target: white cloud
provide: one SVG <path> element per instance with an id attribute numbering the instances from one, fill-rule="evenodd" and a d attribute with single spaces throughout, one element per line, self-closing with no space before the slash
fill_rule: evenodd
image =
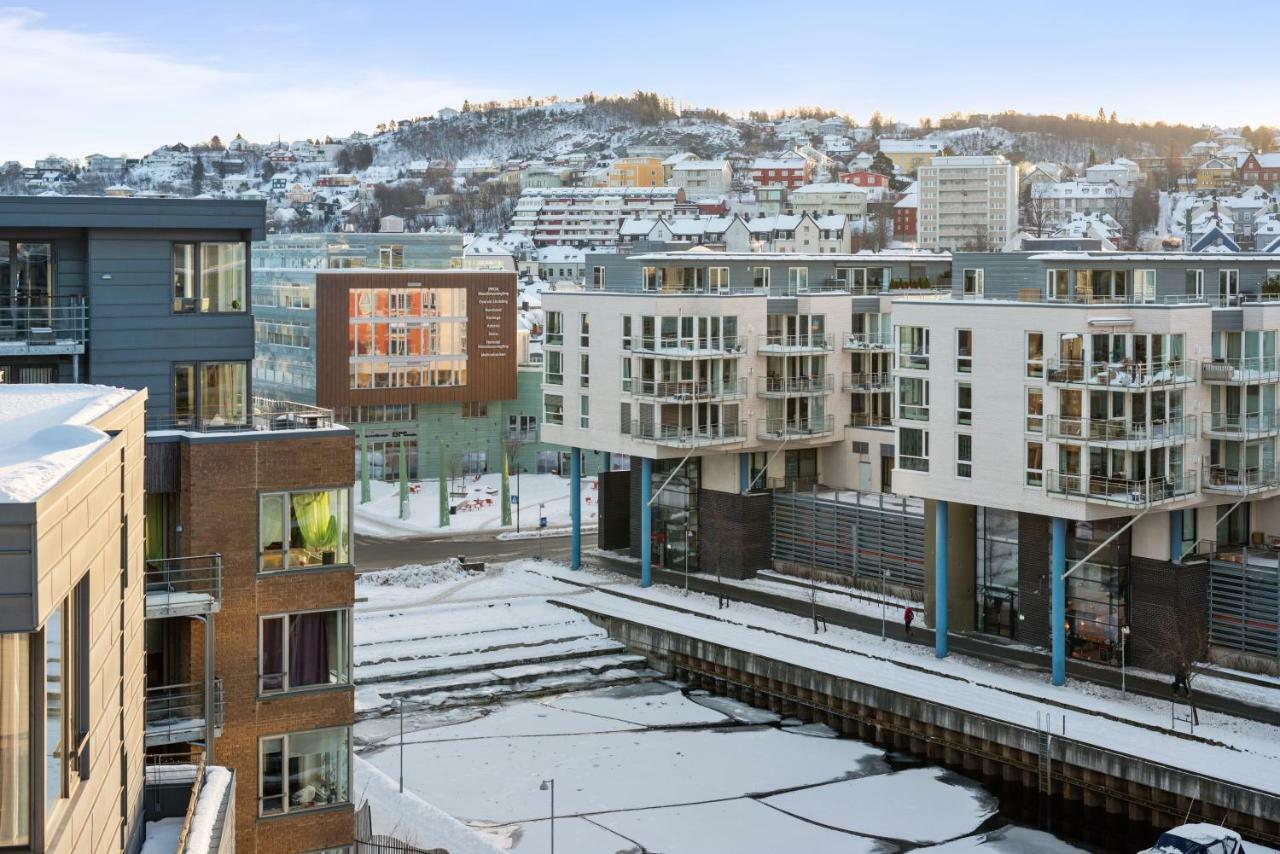
<path id="1" fill-rule="evenodd" d="M 428 113 L 464 101 L 507 97 L 507 93 L 468 90 L 447 81 L 371 73 L 353 78 L 341 68 L 294 68 L 289 75 L 251 68 L 226 69 L 171 57 L 121 36 L 104 33 L 82 33 L 54 27 L 41 12 L 22 8 L 0 8 L 0 78 L 11 82 L 6 121 L 0 124 L 0 160 L 17 159 L 26 163 L 51 152 L 79 158 L 92 152 L 141 154 L 167 142 L 205 140 L 215 133 L 227 138 L 239 132 L 252 139 L 315 137 L 369 128 L 389 119 Z"/>

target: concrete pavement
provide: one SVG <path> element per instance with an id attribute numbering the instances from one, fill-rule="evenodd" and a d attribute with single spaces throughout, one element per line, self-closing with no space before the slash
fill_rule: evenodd
<path id="1" fill-rule="evenodd" d="M 503 541 L 490 536 L 468 533 L 453 539 L 427 538 L 394 539 L 357 536 L 355 551 L 358 572 L 397 567 L 406 564 L 432 564 L 458 555 L 488 563 L 498 563 L 534 557 L 540 554 L 545 558 L 567 561 L 570 553 L 570 539 L 569 535 L 536 539 Z"/>

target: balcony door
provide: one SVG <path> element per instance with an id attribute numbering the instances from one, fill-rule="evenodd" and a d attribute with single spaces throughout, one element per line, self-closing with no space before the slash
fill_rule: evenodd
<path id="1" fill-rule="evenodd" d="M 53 248 L 51 243 L 27 243 L 0 238 L 0 305 L 4 310 L 0 315 L 0 323 L 11 326 L 52 325 L 53 269 Z"/>

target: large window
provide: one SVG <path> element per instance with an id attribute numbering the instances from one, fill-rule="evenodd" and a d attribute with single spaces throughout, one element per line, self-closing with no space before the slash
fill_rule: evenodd
<path id="1" fill-rule="evenodd" d="M 913 326 L 899 326 L 898 331 L 899 368 L 928 370 L 930 350 L 929 329 L 925 327 Z"/>
<path id="2" fill-rule="evenodd" d="M 449 387 L 466 385 L 467 379 L 467 293 L 463 288 L 406 288 L 352 288 L 348 294 L 348 358 L 350 387 L 354 389 L 385 388 Z"/>
<path id="3" fill-rule="evenodd" d="M 348 488 L 311 491 L 264 493 L 260 495 L 259 521 L 260 525 L 260 572 L 344 564 L 348 563 L 350 497 Z"/>
<path id="4" fill-rule="evenodd" d="M 334 610 L 265 616 L 260 619 L 259 690 L 262 695 L 332 685 L 344 685 L 350 682 L 349 610 Z"/>
<path id="5" fill-rule="evenodd" d="M 309 810 L 348 802 L 350 783 L 350 730 L 345 727 L 294 733 L 259 739 L 259 814 L 274 815 Z"/>
<path id="6" fill-rule="evenodd" d="M 173 377 L 173 417 L 175 425 L 183 427 L 213 428 L 245 425 L 248 419 L 247 400 L 247 364 L 242 362 L 175 363 Z"/>
<path id="7" fill-rule="evenodd" d="M 242 242 L 207 242 L 203 243 L 173 243 L 172 248 L 173 312 L 178 313 L 242 312 L 247 310 L 246 287 L 246 245 Z"/>
<path id="8" fill-rule="evenodd" d="M 563 423 L 563 395 L 549 394 L 544 395 L 544 423 L 562 425 Z"/>
<path id="9" fill-rule="evenodd" d="M 928 431 L 915 428 L 900 428 L 898 435 L 898 467 L 907 470 L 927 472 L 929 468 L 929 436 Z"/>
<path id="10" fill-rule="evenodd" d="M 898 377 L 899 381 L 898 417 L 905 420 L 929 421 L 929 381 L 923 378 L 907 377 Z"/>
<path id="11" fill-rule="evenodd" d="M 34 635 L 23 633 L 0 633 L 0 847 L 28 845 L 31 804 L 30 778 L 32 748 L 30 641 Z"/>
<path id="12" fill-rule="evenodd" d="M 66 606 L 64 602 L 54 609 L 48 618 L 44 630 L 45 728 L 45 812 L 50 814 L 59 799 L 68 796 L 66 779 L 68 728 L 67 714 L 70 702 L 63 677 L 68 646 L 66 634 Z"/>

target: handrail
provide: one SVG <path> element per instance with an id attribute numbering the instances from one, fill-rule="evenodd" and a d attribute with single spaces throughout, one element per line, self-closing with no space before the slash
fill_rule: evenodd
<path id="1" fill-rule="evenodd" d="M 207 555 L 155 559 L 145 561 L 144 579 L 145 593 L 148 597 L 163 597 L 165 604 L 173 604 L 174 594 L 203 594 L 209 596 L 211 601 L 219 602 L 221 598 L 222 558 L 220 552 Z"/>
<path id="2" fill-rule="evenodd" d="M 1201 377 L 1204 382 L 1247 382 L 1267 379 L 1272 375 L 1280 375 L 1280 356 L 1270 356 L 1202 359 L 1201 364 Z"/>
<path id="3" fill-rule="evenodd" d="M 1257 435 L 1280 430 L 1280 411 L 1244 413 L 1234 412 L 1211 411 L 1203 414 L 1203 429 L 1207 432 L 1215 432 L 1244 435 Z"/>
<path id="4" fill-rule="evenodd" d="M 851 333 L 845 334 L 843 347 L 847 350 L 892 350 L 893 342 L 892 333 Z"/>
<path id="5" fill-rule="evenodd" d="M 803 349 L 832 350 L 832 335 L 828 333 L 802 333 L 793 335 L 775 334 L 767 334 L 759 336 L 759 348 L 764 349 Z"/>
<path id="6" fill-rule="evenodd" d="M 147 416 L 146 425 L 147 431 L 170 431 L 207 433 L 262 432 L 273 432 L 290 430 L 330 428 L 335 425 L 333 410 L 305 404 L 254 395 L 250 409 L 241 418 L 228 421 L 223 415 L 205 419 L 197 415 L 179 415 L 172 412 Z"/>
<path id="7" fill-rule="evenodd" d="M 82 343 L 87 340 L 88 324 L 88 305 L 81 297 L 16 298 L 0 297 L 0 343 L 19 340 L 33 345 L 67 343 Z"/>
<path id="8" fill-rule="evenodd" d="M 834 431 L 834 416 L 830 414 L 816 418 L 767 418 L 759 422 L 758 435 L 765 438 L 800 437 L 820 435 Z"/>
<path id="9" fill-rule="evenodd" d="M 1164 420 L 1134 423 L 1124 418 L 1104 419 L 1095 419 L 1065 416 L 1048 416 L 1048 432 L 1051 437 L 1103 442 L 1116 441 L 1153 443 L 1194 437 L 1196 432 L 1196 416 L 1188 415 Z"/>
<path id="10" fill-rule="evenodd" d="M 745 437 L 745 421 L 723 422 L 715 424 L 701 425 L 695 430 L 692 426 L 671 425 L 633 421 L 631 433 L 633 437 L 662 444 L 669 444 L 681 446 L 716 443 L 722 441 L 742 441 Z"/>
<path id="11" fill-rule="evenodd" d="M 863 372 L 855 373 L 845 372 L 842 377 L 842 390 L 857 392 L 880 392 L 892 389 L 892 374 L 888 372 Z"/>
<path id="12" fill-rule="evenodd" d="M 824 375 L 806 375 L 785 377 L 769 376 L 759 378 L 758 387 L 759 392 L 763 394 L 815 394 L 832 391 L 834 387 L 833 374 Z"/>
<path id="13" fill-rule="evenodd" d="M 743 352 L 745 345 L 745 337 L 733 335 L 706 336 L 702 335 L 684 336 L 678 335 L 638 335 L 633 337 L 632 352 L 645 354 L 666 355 L 671 351 L 670 355 L 681 355 L 692 352 L 713 355 L 719 353 L 735 354 Z"/>
<path id="14" fill-rule="evenodd" d="M 1081 360 L 1048 357 L 1045 364 L 1047 380 L 1051 383 L 1080 384 L 1113 388 L 1142 390 L 1150 387 L 1174 384 L 1189 384 L 1195 380 L 1190 370 L 1192 364 L 1184 359 L 1174 358 L 1153 362 L 1136 363 L 1131 360 L 1107 360 L 1103 359 Z"/>
<path id="15" fill-rule="evenodd" d="M 206 774 L 206 756 L 202 753 L 197 764 L 183 820 L 174 849 L 177 854 L 182 854 L 185 850 L 186 843 L 204 782 Z"/>
<path id="16" fill-rule="evenodd" d="M 1185 472 L 1180 476 L 1169 475 L 1143 479 L 1114 478 L 1096 475 L 1081 475 L 1049 470 L 1045 472 L 1045 488 L 1048 493 L 1079 497 L 1089 500 L 1130 505 L 1143 505 L 1190 495 L 1196 492 L 1197 472 Z"/>
<path id="17" fill-rule="evenodd" d="M 746 380 L 741 378 L 724 383 L 710 380 L 685 380 L 671 381 L 638 379 L 632 378 L 632 392 L 633 396 L 690 399 L 742 397 L 746 395 Z"/>

